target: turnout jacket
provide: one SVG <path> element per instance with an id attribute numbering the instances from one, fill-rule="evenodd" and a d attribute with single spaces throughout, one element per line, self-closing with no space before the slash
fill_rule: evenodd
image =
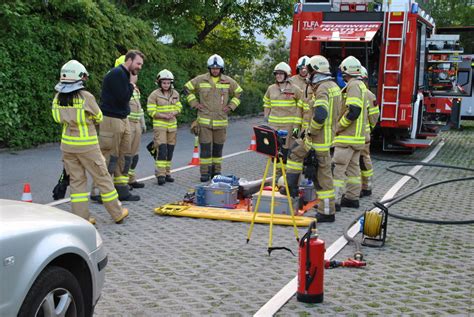
<path id="1" fill-rule="evenodd" d="M 303 94 L 303 99 L 306 104 L 308 104 L 310 110 L 312 108 L 313 102 L 312 97 L 313 99 L 313 94 L 312 87 L 306 83 L 306 79 L 298 74 L 296 75 L 295 75 L 290 78 L 290 82 L 295 85 L 302 90 Z M 302 128 L 304 129 L 308 128 L 310 121 L 311 123 L 311 118 L 312 114 L 311 111 L 305 111 L 303 117 L 303 121 Z"/>
<path id="2" fill-rule="evenodd" d="M 52 101 L 52 115 L 55 122 L 62 124 L 61 150 L 65 152 L 76 153 L 83 153 L 95 149 L 100 150 L 95 124 L 100 123 L 103 119 L 103 115 L 93 95 L 85 90 L 80 90 L 77 97 L 73 99 L 73 106 L 60 106 L 57 93 Z"/>
<path id="3" fill-rule="evenodd" d="M 313 99 L 313 112 L 315 116 L 311 118 L 311 121 L 305 141 L 306 146 L 320 152 L 324 152 L 329 151 L 334 139 L 336 128 L 336 124 L 341 112 L 342 104 L 342 95 L 339 87 L 333 80 L 325 80 L 316 89 Z M 326 113 L 326 118 L 318 118 L 319 113 Z M 322 107 L 324 111 L 318 111 L 318 107 Z M 321 123 L 319 123 L 323 119 L 325 120 Z"/>
<path id="4" fill-rule="evenodd" d="M 288 81 L 285 84 L 284 88 L 280 89 L 279 84 L 273 84 L 269 86 L 263 98 L 263 107 L 271 110 L 269 112 L 268 121 L 271 126 L 277 128 L 286 128 L 290 126 L 294 129 L 295 128 L 301 129 L 303 121 L 303 113 L 309 111 L 309 106 L 304 101 L 303 91 L 295 85 Z"/>
<path id="5" fill-rule="evenodd" d="M 186 98 L 191 107 L 196 108 L 197 104 L 202 104 L 204 108 L 198 110 L 198 115 L 197 120 L 199 125 L 214 129 L 225 129 L 228 125 L 228 113 L 224 112 L 223 108 L 227 106 L 234 110 L 240 105 L 240 96 L 243 90 L 235 80 L 228 76 L 221 74 L 217 83 L 214 83 L 211 74 L 207 73 L 198 76 L 189 81 L 185 85 L 185 90 L 187 94 Z"/>
<path id="6" fill-rule="evenodd" d="M 141 96 L 138 88 L 135 88 L 131 99 L 129 104 L 130 106 L 130 113 L 128 117 L 129 121 L 132 122 L 140 122 L 144 114 L 140 101 Z"/>
<path id="7" fill-rule="evenodd" d="M 166 130 L 172 132 L 177 130 L 177 120 L 175 116 L 171 119 L 160 118 L 158 114 L 168 114 L 172 112 L 180 113 L 182 110 L 182 106 L 179 94 L 175 89 L 171 89 L 171 94 L 166 97 L 161 88 L 160 88 L 153 91 L 148 98 L 147 105 L 147 112 L 153 120 L 153 129 Z"/>
<path id="8" fill-rule="evenodd" d="M 378 121 L 380 111 L 378 106 L 376 103 L 376 97 L 368 88 L 367 90 L 367 103 L 368 101 L 367 110 L 367 115 L 368 117 L 366 127 L 366 140 L 365 138 L 366 143 L 371 141 L 370 140 L 370 134 L 372 129 L 374 128 Z"/>
<path id="9" fill-rule="evenodd" d="M 367 89 L 364 83 L 360 80 L 356 78 L 351 78 L 343 90 L 343 100 L 342 115 L 338 121 L 335 135 L 334 145 L 345 146 L 351 146 L 356 150 L 364 148 L 365 138 L 367 119 Z"/>

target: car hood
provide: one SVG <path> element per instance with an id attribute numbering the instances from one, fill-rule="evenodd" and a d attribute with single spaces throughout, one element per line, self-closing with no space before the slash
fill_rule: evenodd
<path id="1" fill-rule="evenodd" d="M 93 235 L 96 229 L 85 220 L 71 213 L 49 206 L 18 201 L 0 199 L 0 236 L 8 236 L 12 234 L 17 235 L 22 233 L 47 230 L 56 228 L 77 227 L 83 227 Z"/>

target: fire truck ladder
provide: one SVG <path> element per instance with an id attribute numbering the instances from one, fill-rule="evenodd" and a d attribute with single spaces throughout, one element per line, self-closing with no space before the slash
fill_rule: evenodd
<path id="1" fill-rule="evenodd" d="M 381 120 L 393 121 L 397 121 L 400 95 L 400 82 L 403 54 L 403 48 L 405 44 L 406 32 L 408 17 L 408 11 L 406 10 L 399 12 L 391 11 L 389 4 L 384 27 L 388 29 L 382 34 L 386 34 L 385 47 L 384 72 L 384 82 L 382 88 L 381 116 Z M 388 91 L 395 91 L 395 100 L 388 98 L 390 100 L 385 100 Z M 385 111 L 385 107 L 395 109 L 394 116 L 387 116 L 387 112 Z M 389 85 L 386 84 L 386 78 L 388 76 L 396 78 L 394 86 L 393 82 Z M 387 69 L 387 65 L 392 65 L 394 59 L 396 62 L 397 68 Z M 398 44 L 398 52 L 392 52 L 388 49 Z M 394 20 L 393 16 L 399 16 L 403 14 L 403 20 Z M 399 27 L 394 27 L 398 25 L 402 25 L 401 32 Z M 388 95 L 392 96 L 394 95 L 389 93 Z M 389 64 L 389 60 L 392 62 Z"/>

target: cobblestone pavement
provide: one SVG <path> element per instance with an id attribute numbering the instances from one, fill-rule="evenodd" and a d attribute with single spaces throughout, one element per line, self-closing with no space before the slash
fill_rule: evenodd
<path id="1" fill-rule="evenodd" d="M 142 201 L 128 204 L 132 216 L 122 225 L 115 225 L 101 205 L 91 204 L 91 210 L 98 223 L 97 228 L 102 235 L 109 254 L 105 286 L 96 310 L 96 316 L 200 316 L 204 315 L 247 316 L 253 314 L 297 274 L 297 258 L 284 251 L 275 251 L 270 258 L 267 254 L 268 225 L 256 225 L 250 243 L 245 243 L 249 224 L 219 221 L 160 216 L 153 214 L 153 208 L 166 203 L 181 200 L 185 192 L 198 182 L 198 168 L 192 168 L 175 173 L 176 182 L 162 187 L 151 181 L 146 182 L 146 188 L 137 191 L 142 195 Z M 278 312 L 279 316 L 336 315 L 358 316 L 379 315 L 455 315 L 466 316 L 474 314 L 473 284 L 474 276 L 474 225 L 442 226 L 404 221 L 389 217 L 387 244 L 382 248 L 363 248 L 368 267 L 360 269 L 335 269 L 325 271 L 325 299 L 323 304 L 314 305 L 299 303 L 294 297 Z M 472 203 L 474 183 L 470 181 L 447 184 L 424 191 L 392 207 L 389 211 L 420 218 L 463 220 L 474 218 Z M 320 236 L 329 247 L 358 214 L 371 206 L 371 202 L 381 198 L 401 177 L 384 169 L 394 163 L 374 159 L 375 187 L 373 197 L 361 199 L 361 208 L 357 211 L 345 208 L 336 215 L 336 223 L 319 225 Z M 446 143 L 438 155 L 432 162 L 474 167 L 474 124 L 462 122 L 467 126 L 464 131 L 445 132 L 442 136 Z M 224 172 L 250 179 L 262 178 L 266 158 L 252 152 L 225 159 Z M 425 167 L 417 174 L 424 184 L 442 179 L 460 177 L 468 173 L 460 171 Z M 274 226 L 274 246 L 288 246 L 295 252 L 297 247 L 292 228 Z M 414 161 L 423 159 L 433 148 L 402 156 L 379 154 L 382 158 L 397 158 Z M 354 249 L 349 244 L 334 258 L 342 260 L 352 256 Z M 415 185 L 411 180 L 401 191 L 406 192 Z M 65 204 L 58 207 L 68 210 L 70 205 Z M 407 172 L 411 167 L 398 169 Z M 300 228 L 300 236 L 307 229 Z"/>

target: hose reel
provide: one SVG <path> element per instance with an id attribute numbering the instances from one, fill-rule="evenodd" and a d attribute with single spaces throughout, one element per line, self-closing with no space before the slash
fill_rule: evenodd
<path id="1" fill-rule="evenodd" d="M 362 245 L 370 247 L 382 247 L 385 242 L 387 230 L 388 208 L 382 204 L 378 202 L 373 204 L 379 209 L 375 209 L 365 212 L 364 215 L 362 229 L 363 237 L 362 241 Z"/>

